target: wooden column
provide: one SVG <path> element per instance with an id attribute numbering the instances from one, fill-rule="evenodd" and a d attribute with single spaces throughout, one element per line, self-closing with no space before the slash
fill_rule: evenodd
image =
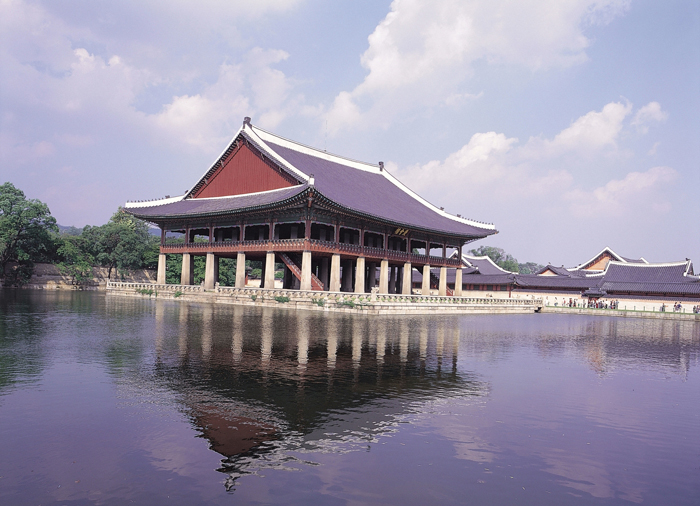
<path id="1" fill-rule="evenodd" d="M 181 283 L 183 285 L 193 285 L 193 256 L 189 253 L 183 253 L 182 258 Z"/>
<path id="2" fill-rule="evenodd" d="M 429 296 L 431 294 L 430 289 L 430 265 L 426 263 L 423 267 L 423 276 L 421 290 L 421 294 L 425 296 Z"/>
<path id="3" fill-rule="evenodd" d="M 368 265 L 368 286 L 370 290 L 376 285 L 376 262 L 369 262 Z"/>
<path id="4" fill-rule="evenodd" d="M 266 255 L 265 271 L 264 282 L 264 288 L 269 289 L 274 289 L 275 273 L 275 253 L 272 251 L 268 251 Z"/>
<path id="5" fill-rule="evenodd" d="M 380 270 L 379 293 L 382 294 L 388 294 L 389 292 L 388 287 L 389 289 L 389 265 L 387 259 L 382 259 L 380 266 Z"/>
<path id="6" fill-rule="evenodd" d="M 331 263 L 330 282 L 329 291 L 334 292 L 340 292 L 340 254 L 333 254 L 331 259 Z"/>
<path id="7" fill-rule="evenodd" d="M 213 252 L 208 252 L 206 255 L 205 273 L 204 288 L 210 290 L 214 288 L 216 281 L 215 277 L 216 273 L 215 263 L 216 259 Z"/>
<path id="8" fill-rule="evenodd" d="M 245 259 L 246 257 L 245 252 L 238 252 L 237 254 L 236 273 L 235 288 L 245 288 Z"/>
<path id="9" fill-rule="evenodd" d="M 447 285 L 447 280 L 446 273 L 447 270 L 445 266 L 440 267 L 439 283 L 438 294 L 440 296 L 446 296 L 447 290 L 446 291 Z"/>
<path id="10" fill-rule="evenodd" d="M 412 265 L 410 262 L 406 262 L 403 267 L 402 286 L 402 294 L 407 295 L 412 294 Z"/>
<path id="11" fill-rule="evenodd" d="M 300 291 L 309 291 L 312 289 L 311 280 L 311 272 L 312 256 L 311 251 L 303 251 L 302 256 L 301 276 L 300 285 Z"/>
<path id="12" fill-rule="evenodd" d="M 397 270 L 394 266 L 390 266 L 389 286 L 388 289 L 390 294 L 396 294 L 397 292 L 396 288 L 397 282 Z"/>
<path id="13" fill-rule="evenodd" d="M 354 289 L 355 293 L 365 293 L 365 257 L 358 257 L 356 261 L 355 274 L 355 285 Z"/>
<path id="14" fill-rule="evenodd" d="M 320 260 L 320 278 L 325 290 L 329 290 L 330 280 L 330 274 L 329 267 L 330 259 L 326 257 L 322 257 Z"/>
<path id="15" fill-rule="evenodd" d="M 158 259 L 157 282 L 157 284 L 166 284 L 166 256 L 164 253 L 160 253 Z"/>
<path id="16" fill-rule="evenodd" d="M 455 278 L 454 297 L 462 297 L 463 292 L 462 288 L 463 276 L 463 270 L 461 267 L 456 269 Z"/>

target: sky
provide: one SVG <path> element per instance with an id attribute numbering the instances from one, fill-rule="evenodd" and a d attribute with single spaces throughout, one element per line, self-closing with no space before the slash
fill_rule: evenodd
<path id="1" fill-rule="evenodd" d="M 126 201 L 179 195 L 191 187 L 223 150 L 248 115 L 256 126 L 302 143 L 361 161 L 380 162 L 415 192 L 449 212 L 496 225 L 499 234 L 473 244 L 501 247 L 519 260 L 570 266 L 584 262 L 608 245 L 620 255 L 660 262 L 691 258 L 700 265 L 700 2 L 667 0 L 348 0 L 201 0 L 195 1 L 0 0 L 0 182 L 8 181 L 47 205 L 60 225 L 102 225 Z"/>

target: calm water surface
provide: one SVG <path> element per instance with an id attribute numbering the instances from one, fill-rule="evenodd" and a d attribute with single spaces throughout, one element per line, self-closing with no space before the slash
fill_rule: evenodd
<path id="1" fill-rule="evenodd" d="M 695 323 L 562 315 L 372 317 L 195 304 L 90 293 L 49 293 L 7 290 L 0 292 L 0 505 L 165 504 L 517 504 L 550 505 L 617 504 L 700 505 L 700 325 Z"/>

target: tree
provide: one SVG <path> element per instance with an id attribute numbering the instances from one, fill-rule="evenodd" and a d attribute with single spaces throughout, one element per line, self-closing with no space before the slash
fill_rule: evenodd
<path id="1" fill-rule="evenodd" d="M 511 255 L 506 253 L 503 249 L 489 246 L 480 246 L 479 248 L 470 250 L 469 253 L 475 256 L 488 256 L 495 264 L 504 269 L 513 272 L 519 272 L 519 265 L 516 259 Z"/>
<path id="2" fill-rule="evenodd" d="M 34 262 L 40 260 L 49 253 L 53 244 L 51 233 L 58 231 L 55 219 L 51 216 L 48 206 L 39 200 L 26 198 L 25 194 L 11 183 L 7 182 L 0 186 L 0 277 L 5 277 L 5 268 L 9 262 L 17 262 L 17 267 L 8 276 L 5 280 L 5 284 L 22 284 L 29 280 L 33 271 Z"/>
<path id="3" fill-rule="evenodd" d="M 481 246 L 476 249 L 469 250 L 469 254 L 476 256 L 487 256 L 496 263 L 499 267 L 512 272 L 523 274 L 533 274 L 541 270 L 544 266 L 534 262 L 519 263 L 512 255 L 506 253 L 503 249 L 489 246 Z"/>
<path id="4" fill-rule="evenodd" d="M 528 262 L 519 264 L 519 270 L 521 274 L 534 274 L 538 272 L 544 268 L 544 266 L 540 264 L 533 262 Z"/>
<path id="5" fill-rule="evenodd" d="M 88 252 L 89 248 L 85 245 L 85 239 L 81 236 L 74 236 L 68 235 L 63 237 L 59 237 L 60 244 L 57 250 L 57 254 L 60 260 L 56 265 L 61 273 L 71 277 L 73 284 L 81 285 L 91 280 L 93 276 L 92 269 L 94 262 L 92 255 Z"/>
<path id="6" fill-rule="evenodd" d="M 110 219 L 107 224 L 97 227 L 86 226 L 82 234 L 91 248 L 90 252 L 98 264 L 108 268 L 108 277 L 110 280 L 113 269 L 119 274 L 129 270 L 143 267 L 144 261 L 144 255 L 152 241 L 147 225 L 142 221 L 125 212 L 120 208 Z"/>

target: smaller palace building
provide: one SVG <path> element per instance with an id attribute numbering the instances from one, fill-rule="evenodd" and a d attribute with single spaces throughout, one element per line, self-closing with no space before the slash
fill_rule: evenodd
<path id="1" fill-rule="evenodd" d="M 139 218 L 158 225 L 162 231 L 157 283 L 165 284 L 165 253 L 182 254 L 181 284 L 193 283 L 193 256 L 206 256 L 205 288 L 212 289 L 217 282 L 218 260 L 223 257 L 236 258 L 238 266 L 244 266 L 246 259 L 263 261 L 263 288 L 274 288 L 275 263 L 285 264 L 284 287 L 323 291 L 366 293 L 377 285 L 379 293 L 411 293 L 412 269 L 420 269 L 424 275 L 420 292 L 429 296 L 432 281 L 441 295 L 448 295 L 447 274 L 456 281 L 454 295 L 461 296 L 463 263 L 447 252 L 461 251 L 464 244 L 497 233 L 494 226 L 452 215 L 426 201 L 406 187 L 384 169 L 383 163 L 369 164 L 326 153 L 277 136 L 252 125 L 248 117 L 243 125 L 223 152 L 188 192 L 181 196 L 145 202 L 128 202 L 124 210 Z M 245 285 L 245 269 L 237 268 L 235 286 L 241 288 Z M 184 235 L 184 242 L 174 242 L 169 239 L 173 232 Z M 431 276 L 431 267 L 438 273 Z"/>

